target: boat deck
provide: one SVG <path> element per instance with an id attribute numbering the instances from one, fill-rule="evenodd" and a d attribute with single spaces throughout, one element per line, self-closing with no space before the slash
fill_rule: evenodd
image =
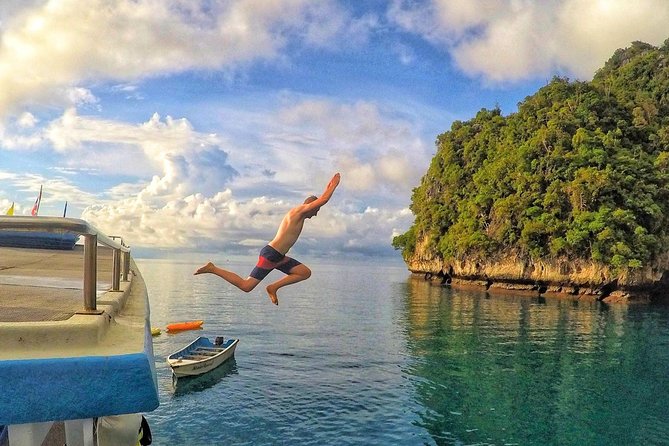
<path id="1" fill-rule="evenodd" d="M 0 216 L 0 232 L 23 231 L 41 240 L 48 234 L 67 231 L 82 236 L 83 244 L 64 250 L 6 246 L 6 236 L 0 249 L 0 388 L 0 424 L 8 428 L 0 436 L 8 432 L 9 445 L 37 444 L 71 444 L 77 446 L 92 444 L 94 420 L 114 415 L 137 414 L 154 410 L 158 405 L 158 389 L 150 326 L 150 311 L 146 285 L 126 245 L 116 237 L 109 237 L 84 220 L 58 217 Z M 40 242 L 39 246 L 54 248 Z"/>
<path id="2" fill-rule="evenodd" d="M 90 419 L 101 416 L 152 411 L 158 404 L 157 386 L 150 329 L 148 297 L 145 284 L 131 257 L 128 281 L 120 280 L 118 291 L 112 290 L 113 250 L 98 245 L 96 260 L 96 311 L 85 311 L 84 292 L 84 246 L 76 246 L 73 250 L 58 250 L 0 247 L 0 377 L 0 425 L 17 425 L 58 421 Z"/>
<path id="3" fill-rule="evenodd" d="M 39 322 L 67 320 L 83 308 L 83 246 L 78 245 L 72 250 L 50 250 L 0 247 L 0 322 Z M 99 247 L 97 266 L 97 296 L 103 295 L 110 287 L 111 282 L 111 249 Z"/>

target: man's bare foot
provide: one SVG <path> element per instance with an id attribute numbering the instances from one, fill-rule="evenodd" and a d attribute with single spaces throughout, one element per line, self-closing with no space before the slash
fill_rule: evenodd
<path id="1" fill-rule="evenodd" d="M 208 262 L 207 264 L 197 269 L 194 275 L 196 275 L 204 273 L 210 273 L 214 270 L 215 266 L 212 262 Z"/>
<path id="2" fill-rule="evenodd" d="M 276 289 L 275 291 L 271 286 L 271 285 L 266 287 L 266 290 L 269 296 L 272 303 L 278 306 L 278 298 L 276 294 Z"/>

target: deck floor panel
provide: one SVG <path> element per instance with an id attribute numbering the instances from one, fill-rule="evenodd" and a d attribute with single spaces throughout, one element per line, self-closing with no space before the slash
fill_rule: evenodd
<path id="1" fill-rule="evenodd" d="M 83 246 L 77 245 L 73 250 L 63 251 L 0 247 L 0 322 L 41 322 L 66 320 L 83 308 L 83 267 L 84 263 Z M 98 246 L 97 273 L 97 293 L 98 297 L 110 288 L 111 270 L 111 250 Z"/>

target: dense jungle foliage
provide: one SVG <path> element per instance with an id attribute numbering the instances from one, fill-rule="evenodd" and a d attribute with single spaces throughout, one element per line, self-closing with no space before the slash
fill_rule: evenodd
<path id="1" fill-rule="evenodd" d="M 415 223 L 405 234 L 395 237 L 392 245 L 407 259 L 413 254 L 418 240 L 427 240 L 429 249 L 447 260 L 487 258 L 503 252 L 512 252 L 528 259 L 553 258 L 594 260 L 619 270 L 646 266 L 669 247 L 669 39 L 659 48 L 637 41 L 626 49 L 619 49 L 596 74 L 591 82 L 574 82 L 558 77 L 520 103 L 517 112 L 506 117 L 497 109 L 482 109 L 471 121 L 454 122 L 450 130 L 437 137 L 437 152 L 419 186 L 413 192 L 411 209 L 415 216 Z"/>

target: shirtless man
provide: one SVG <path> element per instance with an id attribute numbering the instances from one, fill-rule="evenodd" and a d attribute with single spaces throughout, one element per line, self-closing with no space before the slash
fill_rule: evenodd
<path id="1" fill-rule="evenodd" d="M 267 286 L 266 290 L 273 304 L 278 305 L 277 290 L 287 285 L 308 279 L 311 274 L 311 270 L 300 262 L 285 255 L 295 243 L 301 234 L 305 220 L 316 216 L 321 207 L 328 202 L 340 181 L 340 174 L 336 173 L 330 181 L 321 197 L 311 196 L 306 199 L 303 204 L 291 209 L 284 217 L 273 240 L 260 251 L 258 263 L 246 279 L 232 272 L 218 267 L 210 262 L 198 269 L 194 274 L 212 273 L 224 279 L 244 292 L 250 292 L 270 273 L 272 269 L 276 269 L 286 274 L 283 278 Z"/>

